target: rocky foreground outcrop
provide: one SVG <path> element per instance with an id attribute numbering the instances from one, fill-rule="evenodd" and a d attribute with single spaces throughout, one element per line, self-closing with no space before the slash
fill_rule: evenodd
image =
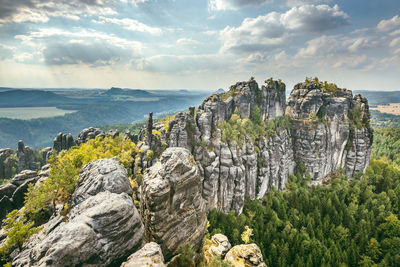
<path id="1" fill-rule="evenodd" d="M 76 192 L 72 197 L 70 210 L 66 217 L 59 215 L 48 222 L 40 233 L 32 237 L 24 246 L 22 251 L 12 261 L 12 266 L 75 266 L 80 265 L 89 266 L 107 266 L 123 260 L 133 252 L 141 245 L 144 229 L 138 212 L 131 197 L 132 189 L 125 169 L 119 164 L 117 158 L 104 159 L 93 162 L 85 166 L 78 178 L 79 182 Z"/>
<path id="2" fill-rule="evenodd" d="M 122 264 L 121 267 L 165 267 L 164 260 L 164 258 L 160 247 L 157 243 L 153 242 L 152 242 L 145 244 L 142 248 L 131 255 L 127 260 L 127 261 Z"/>
<path id="3" fill-rule="evenodd" d="M 233 247 L 226 255 L 224 260 L 229 263 L 236 267 L 267 267 L 263 260 L 262 254 L 259 248 L 256 244 L 245 244 L 239 245 Z"/>
<path id="4" fill-rule="evenodd" d="M 285 100 L 285 86 L 282 82 L 270 80 L 260 88 L 254 80 L 234 84 L 228 92 L 210 96 L 196 110 L 193 106 L 185 113 L 178 113 L 168 125 L 158 124 L 153 125 L 149 119 L 146 134 L 142 134 L 143 148 L 159 151 L 163 143 L 171 147 L 184 147 L 191 152 L 203 178 L 202 195 L 206 201 L 207 209 L 216 208 L 225 212 L 232 210 L 241 213 L 245 197 L 262 199 L 271 187 L 284 189 L 289 178 L 299 164 L 304 164 L 311 175 L 313 183 L 322 183 L 331 172 L 343 168 L 349 177 L 365 170 L 368 164 L 372 141 L 372 130 L 369 124 L 369 112 L 367 100 L 359 95 L 353 96 L 350 90 L 335 88 L 324 88 L 324 84 L 313 82 L 300 83 L 295 86 L 287 102 Z M 263 121 L 272 125 L 273 132 L 254 139 L 249 138 L 251 129 L 245 129 L 248 133 L 240 144 L 232 140 L 222 141 L 222 133 L 219 124 L 228 121 L 236 109 L 241 119 L 251 119 L 256 106 L 259 110 Z M 145 168 L 153 163 L 147 162 L 139 168 Z M 154 127 L 160 134 L 156 136 L 152 134 Z"/>
<path id="5" fill-rule="evenodd" d="M 193 157 L 187 149 L 175 147 L 166 149 L 162 154 L 158 162 L 147 170 L 143 178 L 143 182 L 141 188 L 141 208 L 144 225 L 146 230 L 145 237 L 147 241 L 153 241 L 161 245 L 164 256 L 167 260 L 173 256 L 178 254 L 178 249 L 189 243 L 196 252 L 200 249 L 206 228 L 206 216 L 205 203 L 201 195 L 202 179 L 197 165 Z"/>

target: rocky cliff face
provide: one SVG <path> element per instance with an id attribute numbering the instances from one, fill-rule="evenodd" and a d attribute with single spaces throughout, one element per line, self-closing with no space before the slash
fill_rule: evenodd
<path id="1" fill-rule="evenodd" d="M 141 210 L 145 228 L 145 237 L 147 241 L 153 241 L 160 244 L 166 259 L 170 259 L 174 255 L 178 254 L 178 248 L 186 244 L 190 244 L 197 252 L 201 246 L 206 227 L 206 219 L 205 204 L 201 194 L 201 185 L 202 179 L 198 168 L 194 160 L 189 151 L 183 148 L 168 148 L 161 156 L 159 161 L 150 168 L 144 176 L 141 192 L 142 197 L 141 202 Z"/>
<path id="2" fill-rule="evenodd" d="M 335 88 L 324 88 L 323 84 L 310 82 L 296 84 L 287 102 L 285 100 L 285 85 L 279 81 L 268 80 L 266 85 L 259 86 L 254 80 L 233 84 L 228 92 L 210 96 L 196 109 L 192 107 L 185 113 L 178 113 L 167 126 L 160 124 L 153 125 L 149 120 L 147 127 L 143 147 L 159 151 L 162 144 L 172 147 L 184 147 L 192 153 L 203 178 L 202 193 L 208 209 L 217 208 L 225 212 L 232 210 L 239 214 L 242 210 L 245 196 L 261 199 L 272 186 L 280 189 L 284 189 L 289 177 L 300 163 L 304 164 L 311 175 L 313 183 L 321 183 L 333 171 L 343 168 L 349 177 L 365 170 L 367 166 L 372 142 L 372 130 L 369 125 L 369 113 L 367 100 L 359 95 L 353 96 L 350 90 Z M 251 119 L 256 106 L 259 110 L 262 120 L 267 124 L 275 125 L 273 133 L 250 138 L 250 129 L 245 129 L 245 133 L 240 142 L 229 140 L 223 141 L 220 124 L 230 120 L 236 110 L 241 119 Z M 152 135 L 154 128 L 161 134 L 156 136 Z M 282 120 L 290 124 L 286 127 L 281 125 Z M 147 162 L 143 168 L 152 164 Z"/>
<path id="3" fill-rule="evenodd" d="M 347 175 L 350 177 L 354 175 L 358 172 L 363 172 L 368 165 L 371 146 L 372 144 L 372 130 L 369 124 L 369 112 L 367 99 L 358 94 L 353 98 L 351 91 L 339 88 L 330 92 L 326 92 L 319 84 L 313 83 L 300 83 L 295 86 L 288 100 L 288 105 L 286 111 L 292 120 L 292 136 L 294 148 L 295 161 L 298 163 L 304 163 L 314 182 L 318 182 L 323 181 L 328 174 L 340 168 L 344 168 Z"/>

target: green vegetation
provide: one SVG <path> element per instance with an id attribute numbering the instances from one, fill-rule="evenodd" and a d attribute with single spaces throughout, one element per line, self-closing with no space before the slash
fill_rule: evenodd
<path id="1" fill-rule="evenodd" d="M 395 128 L 391 129 L 375 129 L 374 134 L 374 142 L 372 147 L 371 158 L 376 159 L 384 158 L 384 159 L 394 163 L 400 166 L 400 128 Z"/>
<path id="2" fill-rule="evenodd" d="M 25 215 L 30 219 L 36 222 L 40 222 L 46 219 L 51 204 L 54 210 L 56 203 L 67 203 L 74 190 L 79 172 L 83 166 L 89 162 L 104 158 L 110 158 L 117 156 L 120 162 L 128 171 L 131 175 L 131 168 L 135 153 L 139 152 L 134 143 L 129 140 L 125 140 L 121 136 L 114 138 L 108 136 L 103 139 L 98 137 L 87 142 L 78 147 L 74 147 L 67 151 L 63 151 L 57 155 L 52 156 L 49 161 L 51 165 L 50 177 L 35 190 L 33 184 L 29 187 L 25 202 Z"/>
<path id="3" fill-rule="evenodd" d="M 376 110 L 370 110 L 371 116 L 371 125 L 375 128 L 400 128 L 400 116 L 391 114 L 388 114 L 382 113 Z"/>
<path id="4" fill-rule="evenodd" d="M 208 217 L 210 224 L 209 230 L 210 234 L 221 233 L 226 234 L 233 246 L 241 243 L 241 235 L 247 225 L 254 230 L 249 242 L 254 242 L 261 248 L 267 266 L 371 266 L 375 264 L 382 266 L 400 266 L 400 168 L 387 162 L 372 160 L 362 180 L 348 181 L 340 170 L 332 176 L 329 185 L 308 186 L 301 170 L 295 176 L 291 176 L 287 191 L 277 191 L 273 189 L 266 195 L 262 202 L 246 200 L 243 213 L 237 217 L 233 212 L 225 214 L 213 210 Z"/>
<path id="5" fill-rule="evenodd" d="M 186 245 L 179 248 L 178 253 L 180 253 L 169 262 L 168 266 L 175 267 L 187 266 L 188 267 L 195 267 L 195 263 L 193 259 L 194 252 L 192 248 L 189 244 L 186 244 Z"/>
<path id="6" fill-rule="evenodd" d="M 236 108 L 229 121 L 222 122 L 218 126 L 222 133 L 221 140 L 225 142 L 229 142 L 234 141 L 241 147 L 243 143 L 245 136 L 247 136 L 255 143 L 259 140 L 260 136 L 271 136 L 277 133 L 280 128 L 290 129 L 290 120 L 285 117 L 278 117 L 274 119 L 270 120 L 266 123 L 263 121 L 260 108 L 257 105 L 253 110 L 251 120 L 247 118 L 242 118 L 240 117 L 238 109 Z"/>
<path id="7" fill-rule="evenodd" d="M 169 127 L 169 123 L 176 118 L 174 117 L 176 116 L 167 116 L 161 119 L 162 124 L 163 122 L 164 128 L 166 133 L 168 133 Z"/>
<path id="8" fill-rule="evenodd" d="M 12 230 L 8 233 L 9 241 L 0 249 L 5 259 L 10 251 L 11 252 L 10 248 L 20 247 L 26 238 L 37 230 L 33 225 L 39 225 L 47 221 L 51 213 L 55 211 L 55 207 L 58 203 L 64 205 L 64 209 L 68 210 L 68 203 L 71 196 L 74 191 L 78 175 L 82 167 L 89 162 L 104 158 L 111 158 L 116 156 L 121 164 L 127 169 L 129 174 L 132 175 L 132 166 L 136 154 L 141 152 L 133 142 L 120 136 L 114 138 L 108 136 L 104 138 L 97 137 L 79 146 L 73 147 L 67 151 L 64 150 L 57 155 L 53 154 L 49 161 L 51 165 L 49 178 L 42 183 L 35 189 L 33 184 L 30 185 L 25 199 L 25 208 L 22 214 L 16 210 L 10 213 L 6 221 L 7 228 Z"/>
<path id="9" fill-rule="evenodd" d="M 327 82 L 328 81 L 321 82 L 317 77 L 311 78 L 313 77 L 306 77 L 305 82 L 306 84 L 310 84 L 313 83 L 320 87 L 322 92 L 327 93 L 331 95 L 335 95 L 336 93 L 340 91 L 336 84 Z"/>

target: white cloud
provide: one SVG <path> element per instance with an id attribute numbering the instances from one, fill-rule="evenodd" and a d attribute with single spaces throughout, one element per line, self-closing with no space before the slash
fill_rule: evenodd
<path id="1" fill-rule="evenodd" d="M 228 66 L 229 58 L 225 56 L 212 54 L 208 54 L 204 55 L 159 55 L 145 58 L 138 60 L 134 62 L 134 68 L 138 70 L 144 71 L 166 73 L 180 73 L 197 72 L 214 70 L 221 69 L 227 70 Z"/>
<path id="2" fill-rule="evenodd" d="M 299 6 L 309 4 L 315 4 L 327 2 L 331 2 L 333 0 L 287 0 L 286 3 L 286 5 L 291 6 Z"/>
<path id="3" fill-rule="evenodd" d="M 274 1 L 272 0 L 209 0 L 209 9 L 212 10 L 233 10 L 238 9 L 242 7 L 249 6 L 257 6 L 262 5 L 267 3 L 271 3 Z"/>
<path id="4" fill-rule="evenodd" d="M 120 63 L 127 63 L 132 59 L 140 56 L 142 47 L 141 43 L 124 39 L 111 34 L 108 34 L 92 30 L 67 31 L 56 28 L 43 28 L 38 31 L 31 32 L 27 35 L 18 35 L 14 38 L 21 39 L 22 43 L 36 49 L 34 53 L 40 55 L 38 61 L 42 61 L 50 65 L 81 64 L 87 64 L 91 66 L 96 66 Z M 15 56 L 17 61 L 24 61 L 29 59 L 26 54 L 22 53 Z"/>
<path id="5" fill-rule="evenodd" d="M 15 53 L 16 47 L 5 45 L 0 43 L 0 59 L 3 60 L 10 58 L 12 58 L 14 53 Z"/>
<path id="6" fill-rule="evenodd" d="M 281 15 L 280 20 L 287 30 L 307 32 L 319 33 L 345 25 L 349 24 L 349 17 L 345 12 L 341 11 L 338 5 L 331 7 L 327 5 L 320 5 L 316 6 L 312 5 L 307 5 L 299 7 L 294 7 L 285 13 Z"/>
<path id="7" fill-rule="evenodd" d="M 100 16 L 98 20 L 94 20 L 92 21 L 99 24 L 110 23 L 120 26 L 127 30 L 141 32 L 146 32 L 153 35 L 161 35 L 163 31 L 162 30 L 162 29 L 156 27 L 152 27 L 135 20 L 127 18 L 120 19 L 114 18 L 109 18 L 101 16 Z"/>
<path id="8" fill-rule="evenodd" d="M 208 0 L 208 7 L 210 11 L 214 10 L 218 11 L 227 10 L 236 10 L 245 7 L 249 7 L 254 6 L 252 7 L 261 6 L 267 4 L 277 3 L 281 4 L 282 2 L 286 5 L 291 7 L 312 4 L 331 2 L 333 0 L 288 0 L 284 1 L 278 0 Z M 126 1 L 128 0 L 123 0 Z"/>
<path id="9" fill-rule="evenodd" d="M 149 1 L 150 0 L 121 0 L 121 2 L 126 3 L 130 3 L 136 6 L 139 4 L 142 4 Z"/>
<path id="10" fill-rule="evenodd" d="M 383 20 L 378 23 L 377 28 L 380 31 L 389 31 L 394 29 L 400 26 L 400 17 L 397 15 L 392 18 L 388 20 Z"/>
<path id="11" fill-rule="evenodd" d="M 81 16 L 89 16 L 108 15 L 117 14 L 113 8 L 115 4 L 115 0 L 61 0 L 57 1 L 45 0 L 3 0 L 0 9 L 0 23 L 4 24 L 13 22 L 16 23 L 21 23 L 26 21 L 37 22 L 47 22 L 52 17 L 62 17 L 74 20 L 79 20 Z"/>
<path id="12" fill-rule="evenodd" d="M 256 18 L 246 18 L 239 27 L 227 27 L 220 32 L 220 38 L 223 43 L 222 51 L 228 51 L 230 50 L 242 52 L 263 51 L 282 45 L 289 37 L 309 33 L 321 33 L 336 28 L 340 26 L 349 24 L 348 15 L 339 9 L 337 5 L 330 7 L 326 5 L 321 5 L 317 6 L 311 5 L 307 5 L 298 8 L 294 7 L 286 12 L 282 13 L 272 12 Z"/>
<path id="13" fill-rule="evenodd" d="M 197 41 L 190 38 L 182 38 L 180 39 L 179 39 L 175 42 L 179 45 L 186 46 L 194 46 L 199 44 L 201 43 Z"/>
<path id="14" fill-rule="evenodd" d="M 400 37 L 393 39 L 390 43 L 390 47 L 400 47 Z"/>

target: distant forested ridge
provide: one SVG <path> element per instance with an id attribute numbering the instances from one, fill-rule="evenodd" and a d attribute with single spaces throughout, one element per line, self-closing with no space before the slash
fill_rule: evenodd
<path id="1" fill-rule="evenodd" d="M 4 118 L 0 118 L 0 148 L 7 147 L 15 148 L 19 139 L 24 140 L 25 144 L 36 148 L 40 148 L 51 145 L 53 139 L 59 132 L 70 133 L 76 135 L 83 129 L 87 127 L 115 124 L 121 124 L 139 122 L 145 120 L 148 113 L 153 112 L 156 116 L 171 112 L 175 112 L 187 108 L 192 105 L 198 105 L 208 93 L 186 94 L 173 91 L 173 93 L 164 92 L 156 93 L 152 93 L 142 90 L 134 90 L 115 88 L 108 90 L 99 90 L 56 92 L 58 93 L 36 90 L 13 90 L 0 93 L 0 107 L 31 106 L 55 106 L 65 109 L 77 110 L 77 112 L 56 117 L 23 120 Z M 139 102 L 134 100 L 139 98 Z M 117 100 L 113 97 L 118 96 Z M 142 100 L 143 96 L 147 99 Z M 17 103 L 19 98 L 20 104 Z"/>

